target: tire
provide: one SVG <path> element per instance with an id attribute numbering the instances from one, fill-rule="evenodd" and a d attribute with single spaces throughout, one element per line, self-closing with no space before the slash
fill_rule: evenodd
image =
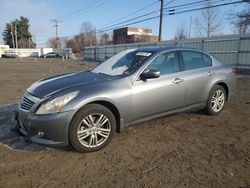
<path id="1" fill-rule="evenodd" d="M 205 107 L 206 112 L 210 115 L 216 115 L 220 113 L 224 108 L 226 101 L 227 95 L 224 88 L 223 87 L 219 85 L 215 85 L 211 91 L 209 95 L 209 97 L 206 108 Z"/>
<path id="2" fill-rule="evenodd" d="M 74 117 L 71 123 L 69 130 L 69 138 L 70 142 L 74 149 L 80 152 L 91 152 L 99 150 L 105 147 L 111 140 L 116 131 L 116 120 L 112 112 L 107 108 L 101 105 L 97 104 L 89 104 L 80 110 Z"/>

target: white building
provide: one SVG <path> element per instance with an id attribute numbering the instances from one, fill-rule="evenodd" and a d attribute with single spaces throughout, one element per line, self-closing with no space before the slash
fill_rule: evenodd
<path id="1" fill-rule="evenodd" d="M 0 45 L 0 57 L 2 57 L 2 56 L 5 52 L 5 51 L 10 49 L 9 46 L 10 45 Z"/>

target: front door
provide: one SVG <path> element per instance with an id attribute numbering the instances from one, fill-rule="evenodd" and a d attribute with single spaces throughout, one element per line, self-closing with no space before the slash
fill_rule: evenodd
<path id="1" fill-rule="evenodd" d="M 158 78 L 144 80 L 140 79 L 134 82 L 133 89 L 132 87 L 133 92 L 132 99 L 134 120 L 146 117 L 152 115 L 163 113 L 177 108 L 183 106 L 185 98 L 185 92 L 184 81 L 179 75 L 179 63 L 178 58 L 176 52 L 164 52 L 156 57 L 149 65 L 145 70 L 152 69 L 156 69 L 160 71 L 160 77 Z"/>

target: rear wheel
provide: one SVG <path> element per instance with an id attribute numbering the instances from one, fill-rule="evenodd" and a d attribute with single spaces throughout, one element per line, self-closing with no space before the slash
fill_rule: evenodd
<path id="1" fill-rule="evenodd" d="M 206 109 L 207 113 L 211 115 L 215 115 L 220 113 L 223 109 L 225 105 L 226 99 L 226 94 L 225 89 L 221 86 L 216 84 L 210 93 Z"/>
<path id="2" fill-rule="evenodd" d="M 90 152 L 99 150 L 106 146 L 111 140 L 113 136 L 116 131 L 116 121 L 114 116 L 112 112 L 107 108 L 101 105 L 97 104 L 90 104 L 85 107 L 78 112 L 72 120 L 69 132 L 69 138 L 72 145 L 77 151 L 84 152 Z"/>

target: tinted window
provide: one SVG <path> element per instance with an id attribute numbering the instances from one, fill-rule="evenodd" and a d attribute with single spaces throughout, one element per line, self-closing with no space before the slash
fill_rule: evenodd
<path id="1" fill-rule="evenodd" d="M 202 54 L 198 52 L 190 51 L 182 51 L 181 54 L 182 52 L 183 61 L 185 69 L 186 70 L 190 70 L 204 67 Z"/>
<path id="2" fill-rule="evenodd" d="M 212 65 L 212 61 L 210 57 L 206 54 L 202 54 L 203 58 L 203 62 L 205 67 L 213 66 Z"/>
<path id="3" fill-rule="evenodd" d="M 161 75 L 163 75 L 178 72 L 179 70 L 179 66 L 177 57 L 175 52 L 167 52 L 162 54 L 161 54 L 153 60 L 149 66 L 148 65 L 148 69 L 155 69 L 159 70 Z"/>

